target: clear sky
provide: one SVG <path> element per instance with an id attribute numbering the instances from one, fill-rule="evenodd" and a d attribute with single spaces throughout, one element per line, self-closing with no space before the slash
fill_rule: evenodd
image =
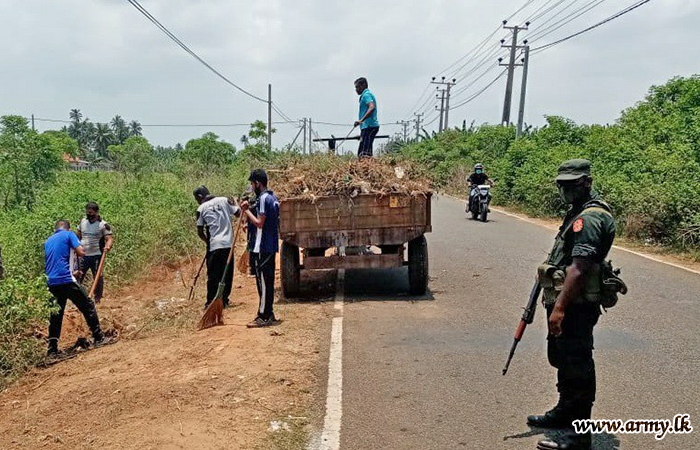
<path id="1" fill-rule="evenodd" d="M 536 47 L 585 28 L 636 2 L 632 0 L 433 0 L 357 0 L 353 2 L 260 0 L 140 0 L 142 5 L 191 48 L 230 79 L 261 98 L 267 96 L 267 84 L 272 82 L 274 102 L 291 118 L 311 117 L 316 122 L 351 123 L 357 115 L 357 99 L 352 82 L 357 76 L 366 76 L 378 101 L 382 132 L 395 133 L 400 127 L 388 124 L 408 118 L 422 105 L 429 119 L 434 115 L 434 88 L 425 89 L 432 76 L 449 75 L 443 71 L 494 32 L 502 20 L 527 4 L 508 24 L 515 25 L 544 12 L 523 35 Z M 248 97 L 228 86 L 178 47 L 125 0 L 5 0 L 0 3 L 0 42 L 4 42 L 0 72 L 0 114 L 35 115 L 42 118 L 67 119 L 70 108 L 79 108 L 94 122 L 106 122 L 116 114 L 145 124 L 235 124 L 266 118 L 266 104 Z M 541 126 L 545 115 L 560 115 L 585 123 L 612 123 L 624 109 L 642 98 L 651 84 L 661 84 L 673 76 L 699 73 L 700 48 L 696 43 L 700 18 L 700 0 L 655 0 L 598 29 L 531 57 L 526 122 Z M 458 72 L 453 106 L 482 89 L 499 74 L 496 58 L 507 51 L 494 51 L 507 32 L 501 29 L 486 42 L 483 65 L 468 57 L 468 65 Z M 502 78 L 475 100 L 450 112 L 451 126 L 466 121 L 500 123 L 506 78 Z M 144 126 L 144 135 L 155 144 L 171 145 L 212 130 L 237 146 L 246 127 L 210 128 L 164 128 Z M 281 146 L 296 135 L 296 124 L 279 124 L 273 145 Z M 318 135 L 345 135 L 350 127 L 317 124 Z M 549 28 L 587 5 L 596 7 L 556 31 Z M 521 70 L 516 72 L 512 120 L 516 119 Z M 60 125 L 37 121 L 40 130 Z M 552 33 L 535 39 L 549 29 Z"/>

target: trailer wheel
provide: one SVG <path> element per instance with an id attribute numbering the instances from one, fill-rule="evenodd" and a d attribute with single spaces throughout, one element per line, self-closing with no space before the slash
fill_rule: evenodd
<path id="1" fill-rule="evenodd" d="M 299 247 L 283 241 L 282 245 L 280 275 L 284 295 L 288 298 L 292 298 L 299 295 L 300 289 L 300 256 Z"/>
<path id="2" fill-rule="evenodd" d="M 424 295 L 427 290 L 429 272 L 428 251 L 427 242 L 423 234 L 408 243 L 408 265 L 409 287 L 411 295 Z"/>

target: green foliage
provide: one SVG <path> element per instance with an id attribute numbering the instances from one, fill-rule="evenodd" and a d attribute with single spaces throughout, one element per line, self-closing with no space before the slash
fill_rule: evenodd
<path id="1" fill-rule="evenodd" d="M 127 174 L 133 175 L 139 178 L 143 175 L 152 171 L 155 163 L 155 154 L 153 148 L 146 138 L 139 136 L 133 136 L 126 139 L 123 145 L 113 145 L 108 147 L 108 153 L 113 157 L 116 169 Z"/>
<path id="2" fill-rule="evenodd" d="M 33 207 L 37 193 L 42 187 L 54 181 L 56 173 L 64 164 L 62 158 L 63 152 L 67 150 L 74 152 L 75 148 L 68 139 L 59 134 L 38 134 L 29 127 L 27 120 L 19 116 L 3 116 L 0 120 L 0 201 L 6 209 L 22 206 L 29 210 Z"/>
<path id="3" fill-rule="evenodd" d="M 623 113 L 618 122 L 613 126 L 579 125 L 560 117 L 547 117 L 547 125 L 516 140 L 513 128 L 488 125 L 446 131 L 426 140 L 408 145 L 401 150 L 403 154 L 426 165 L 438 185 L 444 189 L 465 192 L 466 186 L 464 179 L 475 162 L 484 163 L 490 176 L 498 181 L 494 191 L 494 202 L 517 205 L 531 214 L 553 216 L 563 214 L 563 208 L 553 181 L 559 163 L 570 158 L 589 158 L 593 164 L 594 186 L 614 208 L 620 228 L 630 237 L 697 250 L 700 242 L 700 103 L 700 75 L 687 78 L 674 78 L 664 85 L 652 87 L 645 99 Z"/>
<path id="4" fill-rule="evenodd" d="M 183 174 L 196 177 L 201 177 L 207 174 L 219 174 L 224 173 L 228 166 L 233 162 L 236 150 L 232 144 L 219 139 L 219 136 L 211 132 L 207 132 L 201 138 L 193 139 L 187 142 L 184 149 L 178 155 Z"/>
<path id="5" fill-rule="evenodd" d="M 45 344 L 33 337 L 32 328 L 45 329 L 49 312 L 48 294 L 43 273 L 44 267 L 43 243 L 51 235 L 55 221 L 59 219 L 69 219 L 74 228 L 84 213 L 85 204 L 91 200 L 100 204 L 102 216 L 112 225 L 115 241 L 114 250 L 107 259 L 105 272 L 109 278 L 110 290 L 129 281 L 152 265 L 172 265 L 189 255 L 200 254 L 205 250 L 194 232 L 196 204 L 192 195 L 192 188 L 205 182 L 214 192 L 229 195 L 233 194 L 232 185 L 240 187 L 245 185 L 244 169 L 237 173 L 232 170 L 227 176 L 209 177 L 201 179 L 182 179 L 170 173 L 155 173 L 137 182 L 117 172 L 83 172 L 63 171 L 58 174 L 58 182 L 43 189 L 39 194 L 34 209 L 29 212 L 17 209 L 0 212 L 0 235 L 5 276 L 0 285 L 0 387 L 4 380 L 22 372 L 37 361 L 45 350 Z M 240 177 L 231 180 L 231 174 Z"/>
<path id="6" fill-rule="evenodd" d="M 0 310 L 2 314 L 0 318 L 0 386 L 31 367 L 39 361 L 45 349 L 41 342 L 34 338 L 31 332 L 32 328 L 41 324 L 40 319 L 48 316 L 51 309 L 45 278 L 41 276 L 27 281 L 23 279 L 11 278 L 0 281 Z"/>

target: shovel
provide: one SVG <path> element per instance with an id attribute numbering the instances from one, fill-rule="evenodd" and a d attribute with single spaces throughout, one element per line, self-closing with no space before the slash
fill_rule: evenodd
<path id="1" fill-rule="evenodd" d="M 91 288 L 88 295 L 91 300 L 94 296 L 98 283 L 102 276 L 106 257 L 109 250 L 105 249 L 102 254 L 97 273 L 95 274 Z"/>

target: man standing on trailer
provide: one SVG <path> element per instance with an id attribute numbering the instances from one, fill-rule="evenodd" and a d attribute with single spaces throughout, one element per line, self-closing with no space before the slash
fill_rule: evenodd
<path id="1" fill-rule="evenodd" d="M 359 96 L 359 119 L 354 123 L 355 127 L 360 126 L 361 132 L 360 142 L 358 152 L 358 158 L 371 158 L 373 155 L 373 142 L 379 131 L 379 125 L 377 111 L 377 102 L 375 96 L 368 88 L 367 78 L 361 77 L 354 82 L 356 92 Z"/>

